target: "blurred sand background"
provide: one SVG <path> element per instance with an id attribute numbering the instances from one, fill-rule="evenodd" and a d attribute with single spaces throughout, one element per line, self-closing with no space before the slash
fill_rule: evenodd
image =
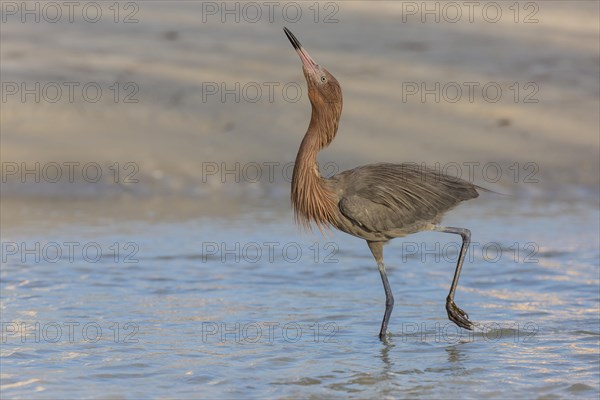
<path id="1" fill-rule="evenodd" d="M 112 208 L 121 201 L 129 212 L 138 208 L 140 199 L 155 200 L 168 208 L 184 209 L 189 201 L 192 214 L 209 215 L 201 201 L 215 200 L 226 215 L 244 204 L 273 198 L 287 211 L 289 183 L 281 166 L 292 161 L 310 119 L 310 106 L 299 59 L 281 29 L 284 25 L 292 30 L 315 59 L 337 77 L 344 91 L 344 108 L 339 133 L 332 146 L 321 154 L 320 163 L 332 162 L 341 170 L 372 162 L 481 163 L 495 162 L 502 166 L 503 178 L 495 185 L 482 179 L 481 167 L 475 168 L 475 182 L 517 196 L 528 192 L 544 198 L 586 196 L 597 202 L 599 179 L 599 115 L 600 103 L 599 4 L 595 1 L 537 1 L 536 23 L 522 23 L 533 10 L 520 3 L 519 23 L 515 23 L 511 2 L 501 2 L 503 15 L 497 23 L 486 22 L 479 7 L 471 24 L 465 14 L 459 22 L 435 21 L 435 16 L 410 15 L 400 1 L 320 3 L 317 23 L 312 2 L 296 2 L 304 13 L 298 22 L 286 21 L 282 15 L 283 1 L 270 22 L 265 7 L 260 7 L 264 16 L 254 23 L 247 21 L 256 15 L 227 16 L 223 24 L 221 11 L 209 15 L 201 2 L 137 1 L 135 10 L 123 2 L 117 24 L 108 3 L 102 3 L 103 18 L 96 23 L 86 22 L 76 10 L 73 24 L 64 16 L 59 23 L 20 21 L 20 14 L 3 15 L 0 43 L 1 81 L 27 85 L 78 82 L 73 103 L 68 101 L 66 88 L 58 102 L 34 101 L 31 95 L 21 102 L 20 93 L 4 98 L 1 105 L 1 155 L 3 164 L 93 162 L 103 165 L 104 178 L 96 184 L 81 181 L 80 172 L 75 174 L 76 182 L 38 183 L 18 173 L 2 178 L 3 221 L 24 217 L 13 208 L 26 203 L 47 204 L 49 199 L 70 202 L 109 199 Z M 504 89 L 500 101 L 494 103 L 484 100 L 479 86 L 471 103 L 465 90 L 459 102 L 435 101 L 431 95 L 423 103 L 419 94 L 403 100 L 403 83 L 424 83 L 430 88 L 450 82 L 498 83 Z M 226 176 L 202 174 L 207 162 L 230 166 L 237 164 L 275 162 L 275 182 L 268 181 L 265 167 L 258 183 Z M 236 83 L 262 86 L 262 96 L 254 103 L 255 92 L 240 93 L 240 100 L 205 93 L 209 83 L 235 88 Z M 134 177 L 139 183 L 115 183 L 107 167 L 118 162 L 124 176 L 123 165 L 131 161 L 139 168 Z M 83 100 L 80 87 L 92 81 L 103 88 L 102 98 L 96 103 Z M 110 88 L 115 82 L 135 84 L 137 104 L 122 102 L 130 90 L 120 89 L 117 103 Z M 287 101 L 281 87 L 294 82 L 304 90 L 297 102 Z M 524 182 L 525 163 L 536 163 L 535 183 Z M 525 103 L 529 82 L 535 83 L 537 103 Z M 516 82 L 521 89 L 516 102 L 509 87 Z M 265 82 L 277 83 L 270 102 Z M 519 162 L 520 176 L 515 180 L 509 167 Z M 325 17 L 335 10 L 334 23 L 324 23 Z M 121 22 L 130 13 L 137 23 Z"/>

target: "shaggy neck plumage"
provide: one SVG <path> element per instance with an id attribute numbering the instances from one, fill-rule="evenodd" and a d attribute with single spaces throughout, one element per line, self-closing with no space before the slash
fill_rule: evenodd
<path id="1" fill-rule="evenodd" d="M 295 214 L 296 222 L 310 229 L 312 223 L 316 224 L 319 229 L 332 225 L 335 217 L 336 207 L 333 194 L 326 188 L 324 180 L 319 171 L 317 163 L 317 155 L 319 151 L 330 144 L 333 140 L 337 131 L 341 108 L 332 107 L 330 111 L 323 114 L 313 104 L 310 124 L 298 151 L 293 173 L 291 198 Z"/>

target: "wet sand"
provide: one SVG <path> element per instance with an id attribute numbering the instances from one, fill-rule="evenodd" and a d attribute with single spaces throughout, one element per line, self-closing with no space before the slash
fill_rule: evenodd
<path id="1" fill-rule="evenodd" d="M 107 17 L 94 25 L 76 17 L 75 23 L 22 23 L 12 15 L 2 27 L 2 80 L 31 86 L 40 83 L 41 100 L 11 94 L 2 105 L 2 161 L 19 168 L 3 181 L 3 197 L 99 198 L 131 193 L 144 196 L 173 195 L 247 197 L 248 190 L 285 194 L 290 178 L 283 166 L 292 161 L 311 114 L 299 61 L 281 29 L 286 24 L 316 59 L 338 78 L 344 91 L 344 109 L 337 139 L 319 158 L 323 164 L 333 165 L 332 172 L 378 161 L 427 163 L 507 193 L 532 192 L 555 198 L 585 187 L 596 194 L 599 182 L 599 80 L 597 2 L 542 2 L 534 15 L 538 23 L 515 23 L 506 5 L 502 19 L 492 24 L 476 14 L 473 24 L 463 17 L 457 24 L 429 19 L 425 24 L 393 2 L 341 2 L 336 13 L 337 23 L 314 23 L 306 7 L 299 23 L 288 23 L 276 12 L 273 23 L 221 22 L 220 15 L 204 15 L 200 3 L 139 2 L 138 23 L 115 23 Z M 99 183 L 91 184 L 80 170 L 75 171 L 75 184 L 66 181 L 67 168 L 63 166 L 63 178 L 57 183 L 35 185 L 32 176 L 21 176 L 22 169 L 33 168 L 38 161 L 40 173 L 48 163 L 98 163 L 105 173 Z M 100 86 L 103 95 L 94 104 L 81 93 L 84 85 L 91 82 Z M 122 179 L 130 171 L 138 183 L 116 185 L 110 167 L 118 161 Z M 59 100 L 51 104 L 52 87 L 44 88 L 47 83 L 60 85 L 64 91 Z M 65 82 L 76 82 L 73 102 L 68 101 Z M 254 185 L 251 162 L 259 165 L 262 176 Z M 276 163 L 274 181 L 267 180 L 267 163 Z M 503 90 L 498 102 L 490 101 L 496 84 Z M 436 91 L 436 82 L 441 88 L 423 99 L 421 89 Z M 477 83 L 470 102 L 468 82 Z M 302 90 L 296 102 L 293 89 L 298 87 Z M 221 89 L 235 91 L 223 99 Z M 127 163 L 135 163 L 135 171 L 124 168 Z M 273 85 L 273 97 L 269 100 L 268 85 Z M 486 84 L 491 89 L 486 96 L 481 90 Z M 292 88 L 287 96 L 282 90 L 285 85 Z M 463 92 L 455 102 L 457 87 Z M 263 93 L 255 100 L 258 86 Z"/>

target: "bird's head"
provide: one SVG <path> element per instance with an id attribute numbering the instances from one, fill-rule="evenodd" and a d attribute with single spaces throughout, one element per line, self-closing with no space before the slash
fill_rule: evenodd
<path id="1" fill-rule="evenodd" d="M 336 78 L 323 67 L 317 64 L 302 46 L 298 40 L 291 31 L 284 27 L 285 33 L 300 57 L 303 64 L 303 71 L 307 82 L 309 98 L 314 108 L 321 110 L 326 110 L 337 111 L 338 115 L 341 111 L 342 99 L 342 95 L 341 88 Z"/>

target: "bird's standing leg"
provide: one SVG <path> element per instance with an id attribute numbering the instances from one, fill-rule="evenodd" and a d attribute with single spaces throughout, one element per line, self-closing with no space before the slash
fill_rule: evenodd
<path id="1" fill-rule="evenodd" d="M 377 263 L 383 284 L 386 297 L 386 306 L 384 316 L 378 338 L 383 339 L 386 333 L 389 320 L 393 309 L 394 301 L 393 295 L 387 277 L 383 260 L 383 242 L 375 242 L 367 241 L 368 245 Z"/>
<path id="2" fill-rule="evenodd" d="M 463 262 L 470 243 L 471 232 L 467 229 L 450 227 L 443 227 L 437 226 L 432 230 L 448 233 L 459 234 L 462 238 L 462 244 L 455 272 L 449 293 L 446 302 L 446 308 L 449 319 L 459 326 L 466 329 L 471 330 L 473 329 L 473 325 L 468 318 L 468 314 L 459 308 L 454 302 L 454 298 Z"/>

